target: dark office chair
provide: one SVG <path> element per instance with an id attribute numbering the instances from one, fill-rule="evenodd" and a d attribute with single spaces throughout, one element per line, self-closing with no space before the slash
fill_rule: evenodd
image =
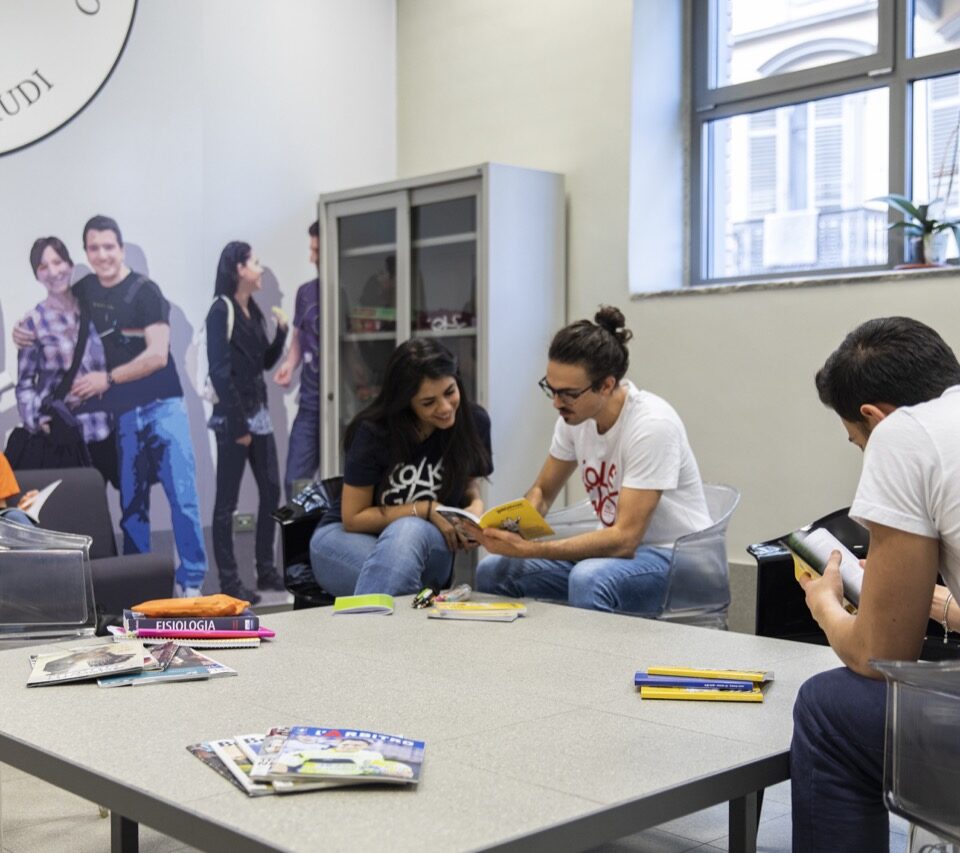
<path id="1" fill-rule="evenodd" d="M 293 610 L 332 605 L 335 598 L 317 583 L 311 568 L 309 546 L 312 535 L 327 508 L 339 498 L 343 482 L 342 477 L 333 477 L 312 484 L 298 494 L 286 505 L 278 509 L 273 516 L 280 526 L 281 555 L 285 588 L 294 596 Z"/>
<path id="2" fill-rule="evenodd" d="M 41 489 L 59 478 L 62 482 L 50 495 L 38 514 L 40 527 L 63 532 L 89 535 L 92 539 L 90 557 L 96 606 L 101 613 L 119 616 L 124 609 L 145 600 L 171 597 L 173 589 L 175 567 L 173 558 L 168 554 L 151 553 L 118 556 L 106 494 L 105 483 L 99 472 L 93 468 L 71 468 L 67 469 L 22 469 L 14 472 L 22 490 Z M 18 498 L 12 498 L 9 503 L 13 506 Z"/>
<path id="3" fill-rule="evenodd" d="M 827 645 L 827 638 L 807 609 L 804 591 L 795 578 L 793 558 L 790 552 L 781 542 L 787 534 L 767 541 L 750 545 L 746 549 L 757 561 L 756 611 L 755 632 L 758 636 L 767 636 L 823 645 Z M 825 528 L 860 559 L 866 558 L 869 546 L 869 531 L 849 517 L 849 507 L 832 512 L 808 525 L 811 530 Z M 960 656 L 960 644 L 952 637 L 944 644 L 942 625 L 930 619 L 921 658 L 928 661 L 951 659 Z"/>

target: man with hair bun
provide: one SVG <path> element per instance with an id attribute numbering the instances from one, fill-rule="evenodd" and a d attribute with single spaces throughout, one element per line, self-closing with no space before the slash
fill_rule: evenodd
<path id="1" fill-rule="evenodd" d="M 677 538 L 711 525 L 696 459 L 679 416 L 666 401 L 624 379 L 630 361 L 626 344 L 632 336 L 619 309 L 603 305 L 593 320 L 580 320 L 557 332 L 549 348 L 547 372 L 539 384 L 559 414 L 548 457 L 526 497 L 544 514 L 577 468 L 601 525 L 597 530 L 561 540 L 531 542 L 505 530 L 485 529 L 482 543 L 492 555 L 480 562 L 477 572 L 477 589 L 502 595 L 561 600 L 578 607 L 656 617 L 663 608 L 672 547 Z"/>

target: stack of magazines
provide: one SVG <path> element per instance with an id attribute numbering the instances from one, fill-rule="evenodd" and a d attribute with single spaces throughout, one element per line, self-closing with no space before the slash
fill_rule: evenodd
<path id="1" fill-rule="evenodd" d="M 250 734 L 190 745 L 187 749 L 250 796 L 301 792 L 374 783 L 393 785 L 415 785 L 419 781 L 424 752 L 424 742 L 402 737 L 358 729 L 303 726 L 272 727 L 266 734 Z"/>
<path id="2" fill-rule="evenodd" d="M 234 670 L 188 647 L 169 642 L 147 649 L 140 642 L 127 641 L 87 646 L 30 656 L 31 672 L 27 682 L 27 687 L 44 686 L 81 681 L 97 680 L 100 687 L 154 684 L 170 681 L 201 680 L 238 674 Z"/>

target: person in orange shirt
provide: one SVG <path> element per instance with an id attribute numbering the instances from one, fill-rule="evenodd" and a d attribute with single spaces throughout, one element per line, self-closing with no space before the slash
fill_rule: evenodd
<path id="1" fill-rule="evenodd" d="M 16 495 L 21 491 L 13 471 L 5 455 L 0 451 L 0 517 L 22 524 L 31 525 L 32 521 L 24 511 L 30 506 L 37 494 L 37 490 L 32 490 L 22 496 L 16 508 L 7 508 L 7 499 Z"/>

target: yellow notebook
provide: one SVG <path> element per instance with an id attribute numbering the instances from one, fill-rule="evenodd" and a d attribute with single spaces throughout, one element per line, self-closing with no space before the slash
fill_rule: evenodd
<path id="1" fill-rule="evenodd" d="M 642 699 L 658 699 L 708 701 L 737 702 L 763 702 L 763 694 L 760 688 L 755 686 L 751 691 L 739 690 L 716 690 L 693 688 L 641 686 L 640 693 Z"/>
<path id="2" fill-rule="evenodd" d="M 740 680 L 757 682 L 774 681 L 774 673 L 770 671 L 733 670 L 667 666 L 649 666 L 646 671 L 651 675 L 663 675 L 721 679 Z"/>

